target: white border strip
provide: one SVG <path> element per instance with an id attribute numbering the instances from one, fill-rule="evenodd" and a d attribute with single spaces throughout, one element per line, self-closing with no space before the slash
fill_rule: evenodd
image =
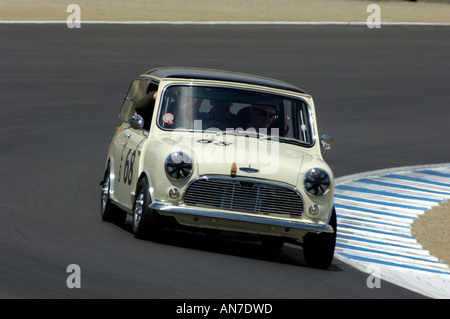
<path id="1" fill-rule="evenodd" d="M 78 21 L 82 24 L 112 24 L 135 25 L 295 25 L 316 26 L 339 25 L 347 25 L 366 26 L 368 22 L 362 22 L 354 21 L 356 22 L 326 21 L 291 21 L 293 22 L 286 21 L 255 21 L 251 22 L 247 21 Z M 450 22 L 446 23 L 432 22 L 382 22 L 380 26 L 446 26 L 446 27 L 450 26 Z M 20 20 L 12 21 L 2 20 L 0 24 L 66 24 L 67 21 L 21 21 Z"/>
<path id="2" fill-rule="evenodd" d="M 349 175 L 338 178 L 335 178 L 335 184 L 341 184 L 350 181 L 373 176 L 384 175 L 391 173 L 403 171 L 409 171 L 421 169 L 432 169 L 446 167 L 450 167 L 450 163 L 443 163 L 439 164 L 421 165 L 409 166 L 397 167 L 378 170 L 366 172 Z"/>

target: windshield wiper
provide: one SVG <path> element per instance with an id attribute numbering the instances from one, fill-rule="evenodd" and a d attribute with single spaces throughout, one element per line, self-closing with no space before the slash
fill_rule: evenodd
<path id="1" fill-rule="evenodd" d="M 274 140 L 291 144 L 299 145 L 304 146 L 306 143 L 294 138 L 286 137 L 274 136 L 268 135 L 263 138 L 269 140 Z"/>
<path id="2" fill-rule="evenodd" d="M 229 131 L 222 131 L 222 134 L 226 134 L 238 136 L 244 136 L 253 137 L 262 140 L 267 140 L 283 142 L 302 146 L 307 145 L 307 143 L 306 143 L 294 138 L 278 136 L 279 135 L 272 135 L 255 132 L 251 131 L 246 131 L 248 130 L 242 131 L 231 130 Z"/>

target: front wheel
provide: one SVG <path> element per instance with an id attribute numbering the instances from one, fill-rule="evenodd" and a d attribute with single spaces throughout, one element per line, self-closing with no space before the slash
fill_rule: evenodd
<path id="1" fill-rule="evenodd" d="M 117 224 L 121 224 L 125 222 L 127 215 L 127 213 L 116 206 L 111 202 L 110 195 L 111 182 L 109 169 L 105 173 L 103 181 L 100 183 L 101 187 L 101 216 L 103 221 L 112 222 Z"/>
<path id="2" fill-rule="evenodd" d="M 327 269 L 331 264 L 333 259 L 336 241 L 337 221 L 336 214 L 334 206 L 330 220 L 329 225 L 332 226 L 334 230 L 333 233 L 324 233 L 316 234 L 310 233 L 305 236 L 303 242 L 303 251 L 306 262 L 309 266 L 322 269 Z"/>
<path id="3" fill-rule="evenodd" d="M 149 208 L 150 200 L 150 192 L 148 183 L 145 178 L 138 183 L 137 190 L 133 207 L 133 231 L 136 238 L 145 239 L 149 239 L 156 240 L 161 230 L 161 216 L 155 211 Z"/>

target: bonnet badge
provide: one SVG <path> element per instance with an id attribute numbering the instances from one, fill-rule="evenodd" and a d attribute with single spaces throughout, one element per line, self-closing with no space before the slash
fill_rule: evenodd
<path id="1" fill-rule="evenodd" d="M 250 166 L 248 167 L 240 167 L 239 170 L 240 170 L 247 173 L 255 173 L 259 172 L 259 170 L 251 167 Z"/>

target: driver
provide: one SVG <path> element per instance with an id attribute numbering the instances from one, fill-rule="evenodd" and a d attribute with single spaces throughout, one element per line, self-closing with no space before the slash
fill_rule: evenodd
<path id="1" fill-rule="evenodd" d="M 251 127 L 257 130 L 264 128 L 269 128 L 272 124 L 274 120 L 277 109 L 275 106 L 269 105 L 252 105 L 250 113 L 250 120 L 247 126 L 247 129 Z"/>

